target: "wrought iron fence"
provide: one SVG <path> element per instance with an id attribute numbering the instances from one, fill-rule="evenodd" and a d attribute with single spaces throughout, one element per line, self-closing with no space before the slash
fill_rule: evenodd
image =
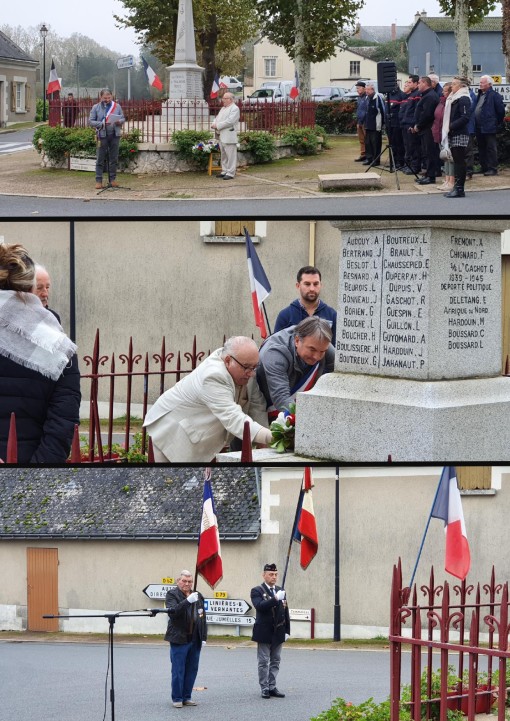
<path id="1" fill-rule="evenodd" d="M 208 101 L 206 108 L 202 100 L 169 100 L 164 102 L 153 100 L 119 100 L 126 119 L 122 130 L 126 133 L 135 129 L 140 132 L 140 142 L 157 143 L 169 143 L 175 130 L 189 129 L 198 130 L 211 130 L 210 126 L 221 107 L 221 103 L 217 100 Z M 290 101 L 267 103 L 260 102 L 237 101 L 240 111 L 240 130 L 263 130 L 271 133 L 277 137 L 281 137 L 285 128 L 292 127 L 314 127 L 317 103 L 310 101 Z M 51 100 L 49 106 L 49 126 L 87 127 L 91 108 L 96 101 L 90 98 L 75 100 L 71 110 L 64 100 Z"/>
<path id="2" fill-rule="evenodd" d="M 507 661 L 510 656 L 509 643 L 509 613 L 508 582 L 496 583 L 494 567 L 488 584 L 474 586 L 465 580 L 452 586 L 446 581 L 441 585 L 437 585 L 432 567 L 428 585 L 413 588 L 403 587 L 401 561 L 393 569 L 390 610 L 391 614 L 390 627 L 391 721 L 398 721 L 403 707 L 407 707 L 413 720 L 432 719 L 446 721 L 449 709 L 461 711 L 472 721 L 477 713 L 488 712 L 496 704 L 498 721 L 504 721 L 508 690 L 507 675 Z M 410 694 L 402 694 L 402 647 L 411 644 L 410 665 Z M 437 671 L 433 667 L 433 650 L 439 651 Z M 403 633 L 403 626 L 410 620 L 410 633 Z M 486 663 L 486 671 L 479 671 L 479 659 Z M 481 644 L 482 634 L 488 638 L 487 646 Z M 425 668 L 422 673 L 422 654 L 426 656 Z"/>

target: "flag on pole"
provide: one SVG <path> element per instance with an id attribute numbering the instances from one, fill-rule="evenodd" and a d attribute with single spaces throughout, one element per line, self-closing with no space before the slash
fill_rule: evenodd
<path id="1" fill-rule="evenodd" d="M 296 515 L 296 521 L 293 539 L 301 544 L 300 561 L 301 567 L 305 570 L 309 565 L 317 553 L 318 547 L 318 538 L 313 504 L 312 491 L 313 483 L 311 467 L 306 467 L 304 471 L 303 482 Z"/>
<path id="2" fill-rule="evenodd" d="M 218 74 L 216 73 L 215 77 L 213 81 L 212 87 L 210 95 L 210 98 L 213 99 L 217 98 L 220 87 Z"/>
<path id="3" fill-rule="evenodd" d="M 160 91 L 164 90 L 163 89 L 163 85 L 159 77 L 148 63 L 143 56 L 141 58 L 146 75 L 150 86 L 155 88 Z"/>
<path id="4" fill-rule="evenodd" d="M 217 585 L 222 578 L 223 574 L 219 535 L 211 484 L 211 468 L 205 468 L 204 475 L 203 506 L 197 561 L 197 571 L 209 585 L 213 588 Z"/>
<path id="5" fill-rule="evenodd" d="M 268 334 L 262 308 L 264 302 L 271 292 L 271 286 L 255 250 L 253 243 L 248 231 L 245 226 L 244 230 L 246 243 L 248 268 L 251 292 L 255 321 L 256 326 L 260 329 L 261 336 L 263 339 L 267 338 Z"/>
<path id="6" fill-rule="evenodd" d="M 61 86 L 55 67 L 54 60 L 52 60 L 46 94 L 49 95 L 60 90 L 61 90 Z"/>
<path id="7" fill-rule="evenodd" d="M 297 69 L 295 69 L 295 73 L 294 84 L 290 90 L 289 95 L 290 99 L 295 99 L 299 94 L 300 90 L 299 89 L 299 79 Z"/>
<path id="8" fill-rule="evenodd" d="M 456 474 L 455 467 L 448 466 L 443 469 L 431 513 L 431 517 L 444 520 L 446 537 L 445 570 L 463 581 L 469 572 L 471 562 L 469 545 L 467 537 L 461 500 Z"/>

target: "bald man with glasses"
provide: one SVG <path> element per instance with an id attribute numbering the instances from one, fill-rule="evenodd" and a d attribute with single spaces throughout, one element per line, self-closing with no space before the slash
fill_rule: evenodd
<path id="1" fill-rule="evenodd" d="M 144 423 L 153 442 L 155 462 L 210 462 L 233 437 L 243 438 L 245 420 L 250 423 L 250 434 L 252 442 L 259 445 L 269 445 L 272 435 L 268 428 L 268 419 L 265 400 L 256 383 L 255 376 L 259 361 L 258 348 L 252 339 L 242 336 L 228 338 L 223 347 L 216 350 L 194 370 L 161 396 L 147 413 Z"/>

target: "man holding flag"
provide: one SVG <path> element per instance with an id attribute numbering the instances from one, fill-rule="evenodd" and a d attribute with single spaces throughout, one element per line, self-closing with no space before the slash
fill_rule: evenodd
<path id="1" fill-rule="evenodd" d="M 182 570 L 177 579 L 177 584 L 175 588 L 171 588 L 166 594 L 165 605 L 168 610 L 168 624 L 165 638 L 170 644 L 170 655 L 172 670 L 172 703 L 175 708 L 198 705 L 191 698 L 193 688 L 198 671 L 201 649 L 207 638 L 207 626 L 203 595 L 196 591 L 192 592 L 193 578 L 189 570 Z"/>
<path id="2" fill-rule="evenodd" d="M 287 328 L 275 333 L 264 342 L 260 349 L 260 364 L 257 371 L 257 381 L 267 403 L 270 417 L 276 417 L 279 411 L 289 410 L 291 403 L 295 403 L 297 394 L 311 389 L 321 375 L 334 370 L 335 351 L 331 343 L 332 333 L 330 324 L 325 320 L 316 316 L 310 316 L 301 321 L 298 325 Z"/>
<path id="3" fill-rule="evenodd" d="M 258 675 L 262 699 L 268 699 L 272 697 L 284 698 L 285 694 L 279 691 L 275 684 L 279 669 L 282 647 L 290 634 L 290 617 L 286 597 L 286 592 L 276 584 L 278 576 L 276 564 L 271 564 L 265 564 L 262 575 L 264 583 L 251 589 L 251 601 L 256 611 L 256 619 L 253 629 L 252 640 L 257 642 Z"/>

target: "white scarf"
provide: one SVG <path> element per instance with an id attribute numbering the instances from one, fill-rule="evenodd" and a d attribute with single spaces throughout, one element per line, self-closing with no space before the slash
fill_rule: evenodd
<path id="1" fill-rule="evenodd" d="M 25 367 L 38 372 L 56 382 L 78 348 L 67 336 L 53 314 L 44 307 L 37 295 L 7 290 L 0 290 L 0 354 Z"/>
<path id="2" fill-rule="evenodd" d="M 469 88 L 462 86 L 455 93 L 451 93 L 446 99 L 445 108 L 443 119 L 442 131 L 441 146 L 447 150 L 449 147 L 448 136 L 450 124 L 451 107 L 454 101 L 462 97 L 466 97 L 470 98 Z"/>

